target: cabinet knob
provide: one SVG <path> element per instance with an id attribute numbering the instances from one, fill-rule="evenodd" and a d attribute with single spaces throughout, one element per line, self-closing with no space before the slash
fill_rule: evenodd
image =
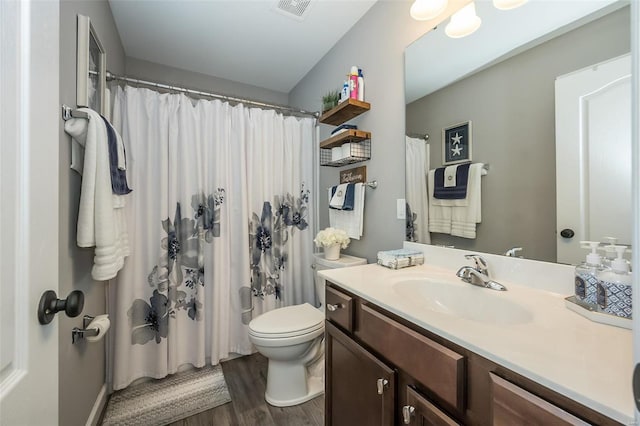
<path id="1" fill-rule="evenodd" d="M 381 395 L 384 393 L 384 388 L 388 386 L 388 380 L 383 378 L 379 378 L 378 380 L 377 378 L 377 392 L 380 396 Z"/>
<path id="2" fill-rule="evenodd" d="M 334 312 L 338 309 L 342 308 L 342 305 L 340 304 L 327 304 L 327 308 L 329 311 Z"/>
<path id="3" fill-rule="evenodd" d="M 408 405 L 406 405 L 402 407 L 402 412 L 403 420 L 404 424 L 410 424 L 411 422 L 411 417 L 414 415 L 415 411 L 415 407 Z"/>

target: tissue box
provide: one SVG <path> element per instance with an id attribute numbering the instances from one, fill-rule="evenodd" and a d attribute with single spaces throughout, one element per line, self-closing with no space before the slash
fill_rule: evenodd
<path id="1" fill-rule="evenodd" d="M 398 249 L 396 250 L 380 251 L 377 255 L 377 263 L 382 266 L 393 269 L 398 269 L 406 267 L 424 264 L 424 256 L 422 252 L 416 250 L 402 249 Z"/>

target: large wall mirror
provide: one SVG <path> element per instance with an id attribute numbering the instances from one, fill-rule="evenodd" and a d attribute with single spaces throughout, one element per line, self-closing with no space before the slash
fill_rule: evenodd
<path id="1" fill-rule="evenodd" d="M 89 17 L 82 15 L 78 15 L 77 20 L 77 79 L 76 102 L 78 107 L 87 107 L 104 115 L 107 110 L 106 100 L 104 95 L 106 88 L 106 53 L 91 22 Z"/>
<path id="2" fill-rule="evenodd" d="M 630 68 L 597 89 L 572 95 L 576 99 L 564 103 L 577 108 L 573 116 L 556 109 L 557 86 L 581 70 L 591 71 L 608 69 L 610 63 L 620 60 L 623 67 L 630 51 L 630 2 L 585 0 L 578 2 L 530 0 L 519 8 L 509 11 L 496 10 L 489 1 L 476 1 L 477 14 L 483 19 L 480 29 L 466 38 L 454 39 L 445 36 L 443 25 L 428 32 L 405 50 L 406 94 L 406 132 L 408 136 L 406 160 L 408 217 L 407 240 L 504 255 L 512 247 L 523 248 L 517 254 L 529 259 L 575 264 L 585 257 L 579 248 L 579 239 L 602 241 L 610 235 L 618 238 L 618 244 L 631 244 L 631 183 L 630 90 Z M 481 221 L 476 228 L 476 239 L 464 238 L 441 233 L 429 233 L 424 203 L 424 169 L 442 168 L 442 131 L 456 123 L 472 122 L 473 162 L 489 164 L 489 172 L 481 178 L 482 197 Z M 569 213 L 558 213 L 565 203 L 557 202 L 558 184 L 572 181 L 575 174 L 581 180 L 574 191 L 577 202 L 568 205 Z M 571 148 L 561 146 L 567 138 L 562 126 L 571 128 L 578 138 L 589 133 L 591 142 L 580 140 Z M 569 239 L 560 235 L 562 229 L 571 229 L 575 236 Z M 603 165 L 607 167 L 603 175 L 595 175 Z M 574 253 L 566 250 L 569 245 L 578 246 Z"/>

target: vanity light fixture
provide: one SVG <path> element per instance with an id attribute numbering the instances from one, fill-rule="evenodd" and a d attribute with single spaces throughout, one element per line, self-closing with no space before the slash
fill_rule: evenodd
<path id="1" fill-rule="evenodd" d="M 493 3 L 494 7 L 500 10 L 507 10 L 514 9 L 521 6 L 527 2 L 529 0 L 493 0 Z"/>
<path id="2" fill-rule="evenodd" d="M 448 0 L 415 0 L 410 9 L 410 14 L 413 19 L 418 20 L 429 20 L 434 18 L 441 14 L 446 8 L 448 4 Z"/>
<path id="3" fill-rule="evenodd" d="M 481 19 L 476 15 L 475 4 L 476 3 L 472 2 L 451 16 L 450 21 L 445 28 L 446 35 L 452 38 L 461 38 L 469 35 L 476 31 L 481 26 Z"/>

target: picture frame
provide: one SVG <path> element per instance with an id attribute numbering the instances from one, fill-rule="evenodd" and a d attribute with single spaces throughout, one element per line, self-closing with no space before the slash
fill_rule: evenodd
<path id="1" fill-rule="evenodd" d="M 449 165 L 463 163 L 472 161 L 472 121 L 466 121 L 443 128 L 442 133 L 442 153 L 443 165 Z"/>
<path id="2" fill-rule="evenodd" d="M 106 87 L 106 52 L 88 16 L 77 14 L 77 41 L 76 74 L 76 103 L 78 107 L 88 107 L 101 114 L 105 115 L 108 110 L 107 102 L 105 97 Z"/>

